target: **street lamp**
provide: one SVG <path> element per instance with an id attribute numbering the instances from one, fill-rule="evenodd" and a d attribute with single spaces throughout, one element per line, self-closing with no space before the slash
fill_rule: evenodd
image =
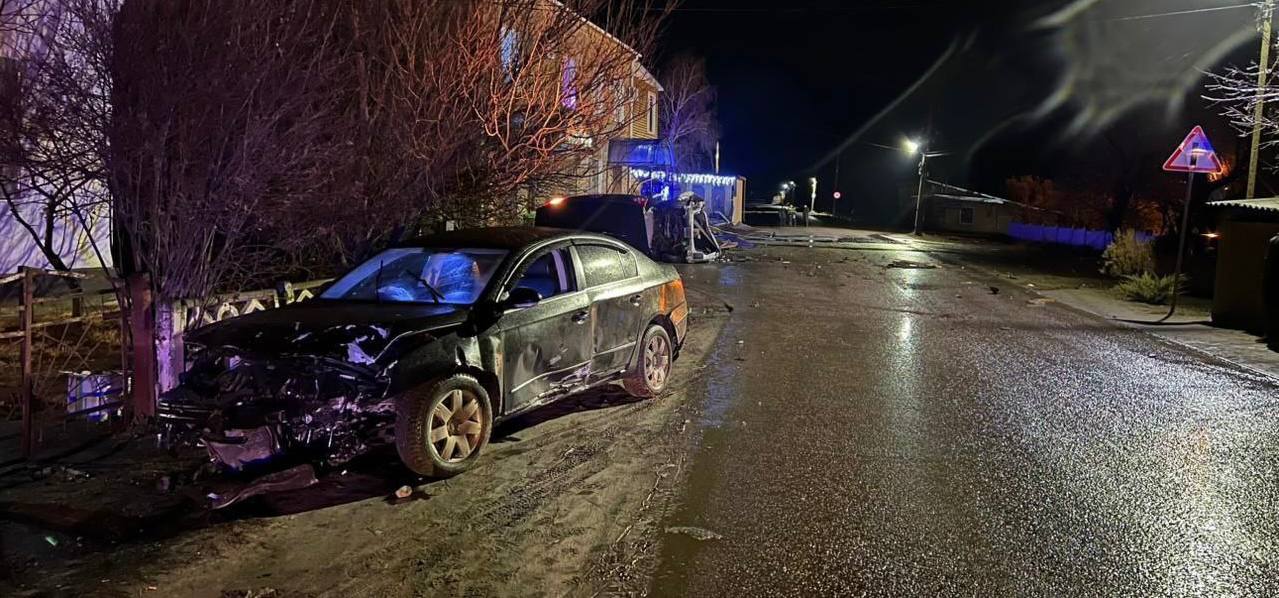
<path id="1" fill-rule="evenodd" d="M 911 139 L 905 139 L 904 146 L 908 154 L 913 155 L 918 153 L 920 157 L 918 168 L 919 179 L 918 184 L 916 202 L 916 210 L 913 234 L 919 237 L 922 233 L 922 193 L 925 177 L 925 170 L 927 159 L 929 156 L 928 152 L 923 149 L 923 145 L 919 142 Z"/>
<path id="2" fill-rule="evenodd" d="M 925 145 L 926 141 L 917 141 L 909 138 L 903 141 L 903 149 L 910 155 L 918 154 L 920 158 L 918 170 L 919 179 L 916 200 L 916 210 L 913 234 L 917 236 L 922 235 L 922 192 L 926 175 L 927 159 L 948 155 L 944 152 L 929 152 Z"/>
<path id="3" fill-rule="evenodd" d="M 805 226 L 809 226 L 811 215 L 815 208 L 815 199 L 817 195 L 817 188 L 818 180 L 814 177 L 810 177 L 808 181 L 811 189 L 810 198 L 810 202 L 808 210 L 805 213 Z"/>

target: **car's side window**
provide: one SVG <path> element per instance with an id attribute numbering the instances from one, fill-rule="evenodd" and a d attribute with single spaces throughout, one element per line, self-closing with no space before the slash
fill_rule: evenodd
<path id="1" fill-rule="evenodd" d="M 575 276 L 568 252 L 563 249 L 556 249 L 545 252 L 530 262 L 511 288 L 526 287 L 537 291 L 544 299 L 571 292 L 576 290 Z"/>
<path id="2" fill-rule="evenodd" d="M 604 245 L 579 245 L 576 250 L 581 261 L 587 286 L 592 287 L 599 286 L 638 276 L 637 266 L 633 256 L 627 251 Z"/>

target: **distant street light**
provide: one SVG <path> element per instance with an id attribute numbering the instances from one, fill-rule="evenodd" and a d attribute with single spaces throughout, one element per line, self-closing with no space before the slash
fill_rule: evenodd
<path id="1" fill-rule="evenodd" d="M 814 177 L 810 177 L 808 180 L 811 192 L 810 195 L 810 203 L 808 209 L 805 213 L 805 226 L 808 226 L 811 215 L 815 208 L 815 201 L 817 194 L 818 179 Z"/>
<path id="2" fill-rule="evenodd" d="M 921 146 L 919 142 L 911 139 L 905 139 L 903 146 L 907 153 L 913 155 L 919 151 Z"/>

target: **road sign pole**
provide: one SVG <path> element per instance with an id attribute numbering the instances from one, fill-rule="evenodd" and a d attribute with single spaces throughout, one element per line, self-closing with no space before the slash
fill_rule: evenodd
<path id="1" fill-rule="evenodd" d="M 1172 293 L 1169 312 L 1157 322 L 1164 322 L 1171 318 L 1175 313 L 1178 303 L 1180 281 L 1183 264 L 1183 259 L 1188 232 L 1191 202 L 1193 197 L 1193 186 L 1195 175 L 1194 171 L 1187 174 L 1186 195 L 1180 232 L 1175 268 L 1172 283 Z"/>

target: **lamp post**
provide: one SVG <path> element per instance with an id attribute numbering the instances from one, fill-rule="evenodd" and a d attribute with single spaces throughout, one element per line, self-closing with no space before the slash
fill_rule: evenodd
<path id="1" fill-rule="evenodd" d="M 805 214 L 805 226 L 809 226 L 811 215 L 815 208 L 815 201 L 817 194 L 817 186 L 818 180 L 814 177 L 810 177 L 808 182 L 809 182 L 811 192 L 810 195 L 810 204 L 808 209 Z"/>
<path id="2" fill-rule="evenodd" d="M 925 171 L 928 155 L 920 143 L 910 139 L 907 139 L 904 144 L 905 151 L 913 156 L 917 152 L 921 158 L 918 167 L 918 176 L 919 174 L 916 202 L 916 210 L 914 224 L 913 234 L 919 237 L 922 233 L 922 193 L 925 177 Z"/>
<path id="3" fill-rule="evenodd" d="M 918 166 L 918 183 L 916 201 L 916 210 L 913 234 L 917 236 L 922 235 L 922 192 L 925 181 L 927 163 L 928 159 L 948 155 L 944 152 L 930 152 L 924 147 L 923 142 L 907 139 L 903 142 L 903 148 L 909 155 L 919 154 L 920 158 Z"/>

